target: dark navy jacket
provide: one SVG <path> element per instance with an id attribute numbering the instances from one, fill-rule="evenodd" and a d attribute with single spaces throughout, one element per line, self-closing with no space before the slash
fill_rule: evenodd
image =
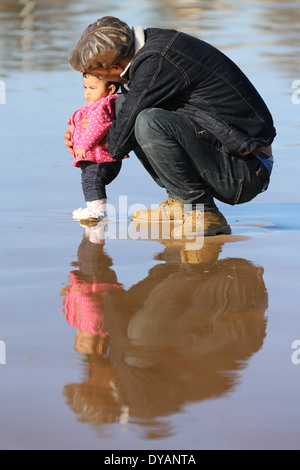
<path id="1" fill-rule="evenodd" d="M 223 53 L 207 43 L 189 35 L 172 30 L 150 28 L 145 31 L 146 41 L 144 47 L 137 52 L 132 61 L 127 76 L 130 82 L 129 92 L 126 94 L 124 103 L 108 135 L 109 152 L 115 159 L 120 159 L 135 147 L 134 127 L 137 116 L 143 109 L 156 107 L 183 113 L 188 116 L 194 125 L 199 137 L 222 147 L 227 154 L 251 153 L 255 148 L 270 145 L 276 134 L 271 114 L 263 100 L 252 84 L 239 68 Z"/>

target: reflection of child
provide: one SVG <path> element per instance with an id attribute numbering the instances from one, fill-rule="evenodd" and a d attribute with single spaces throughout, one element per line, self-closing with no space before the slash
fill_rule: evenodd
<path id="1" fill-rule="evenodd" d="M 80 353 L 90 353 L 96 348 L 98 354 L 102 354 L 102 348 L 107 334 L 104 328 L 104 321 L 103 298 L 109 290 L 119 289 L 123 286 L 117 283 L 112 284 L 107 282 L 100 282 L 100 280 L 94 277 L 83 276 L 79 271 L 74 271 L 70 273 L 70 285 L 62 290 L 61 295 L 66 297 L 63 302 L 65 318 L 69 325 L 78 330 L 75 345 L 75 349 Z"/>
<path id="2" fill-rule="evenodd" d="M 106 203 L 107 199 L 106 190 L 106 185 L 110 184 L 116 177 L 120 171 L 123 162 L 114 162 L 107 150 L 99 145 L 107 134 L 114 119 L 114 106 L 117 95 L 118 84 L 106 82 L 89 74 L 83 74 L 84 96 L 87 102 L 84 106 L 73 114 L 71 122 L 72 128 L 73 155 L 74 157 L 73 166 L 80 167 L 82 172 L 82 187 L 86 202 L 88 208 L 75 210 L 72 215 L 76 219 L 92 219 L 96 221 L 100 221 L 106 217 Z M 89 119 L 85 129 L 83 119 Z"/>
<path id="3" fill-rule="evenodd" d="M 86 227 L 84 236 L 78 250 L 78 262 L 71 263 L 70 265 L 79 269 L 70 272 L 70 283 L 64 287 L 61 292 L 61 296 L 64 297 L 62 303 L 64 307 L 62 311 L 68 324 L 77 330 L 77 334 L 75 342 L 75 349 L 78 353 L 85 354 L 102 354 L 108 339 L 107 333 L 104 326 L 104 300 L 107 294 L 111 291 L 118 290 L 122 291 L 123 287 L 118 281 L 115 272 L 111 269 L 112 263 L 111 259 L 104 250 L 104 241 L 101 242 L 97 235 L 99 229 L 103 224 L 98 224 L 97 227 Z"/>

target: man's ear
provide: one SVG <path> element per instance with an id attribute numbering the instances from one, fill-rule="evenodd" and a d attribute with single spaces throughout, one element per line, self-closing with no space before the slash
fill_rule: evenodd
<path id="1" fill-rule="evenodd" d="M 121 65 L 111 65 L 109 68 L 115 72 L 119 73 L 119 74 L 123 73 L 123 72 L 125 69 L 126 68 Z"/>

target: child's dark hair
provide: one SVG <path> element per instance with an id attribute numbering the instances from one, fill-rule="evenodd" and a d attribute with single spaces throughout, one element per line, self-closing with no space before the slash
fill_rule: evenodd
<path id="1" fill-rule="evenodd" d="M 107 86 L 113 85 L 116 88 L 115 93 L 117 92 L 120 86 L 120 83 L 118 82 L 106 82 Z"/>
<path id="2" fill-rule="evenodd" d="M 115 89 L 115 93 L 117 92 L 120 86 L 120 83 L 116 82 L 111 82 L 105 81 L 105 85 L 109 87 L 111 85 L 115 86 L 116 90 Z M 96 78 L 100 80 L 102 80 L 103 79 L 99 78 L 92 74 L 87 72 L 84 72 L 83 74 L 83 78 L 90 76 L 94 76 Z"/>

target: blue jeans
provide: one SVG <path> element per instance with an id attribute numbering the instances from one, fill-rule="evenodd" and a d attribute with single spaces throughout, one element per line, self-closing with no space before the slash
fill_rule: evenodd
<path id="1" fill-rule="evenodd" d="M 82 174 L 82 188 L 86 202 L 90 202 L 96 200 L 107 198 L 106 187 L 108 185 L 117 177 L 121 169 L 122 165 L 122 161 L 117 162 L 97 163 L 89 161 L 81 161 L 80 166 Z"/>
<path id="2" fill-rule="evenodd" d="M 204 211 L 214 212 L 218 210 L 213 198 L 232 205 L 244 203 L 250 201 L 263 190 L 263 182 L 260 175 L 261 163 L 254 157 L 228 156 L 225 152 L 213 145 L 202 140 L 198 134 L 192 122 L 183 114 L 156 108 L 150 108 L 142 111 L 137 117 L 135 125 L 135 136 L 137 145 L 133 150 L 147 171 L 160 186 L 165 188 L 170 198 L 195 207 L 198 203 L 204 205 Z"/>

